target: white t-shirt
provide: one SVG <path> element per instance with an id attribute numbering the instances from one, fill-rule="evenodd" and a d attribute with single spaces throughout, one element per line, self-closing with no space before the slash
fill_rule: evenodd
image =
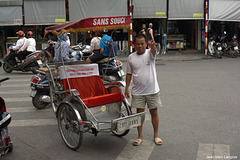
<path id="1" fill-rule="evenodd" d="M 27 51 L 31 52 L 35 52 L 36 50 L 36 42 L 34 38 L 28 38 L 28 44 L 29 42 L 28 46 Z"/>
<path id="2" fill-rule="evenodd" d="M 27 47 L 29 43 L 28 44 L 28 40 L 24 37 L 24 38 L 18 40 L 15 46 L 12 46 L 13 50 L 17 50 L 17 52 L 24 51 Z"/>
<path id="3" fill-rule="evenodd" d="M 145 53 L 141 55 L 139 55 L 135 52 L 130 55 L 129 55 L 127 63 L 127 74 L 132 74 L 133 81 L 132 94 L 133 95 L 145 95 L 154 94 L 160 91 L 159 86 L 157 81 L 157 77 L 155 63 L 156 55 L 154 58 L 153 56 L 150 49 L 146 49 Z"/>

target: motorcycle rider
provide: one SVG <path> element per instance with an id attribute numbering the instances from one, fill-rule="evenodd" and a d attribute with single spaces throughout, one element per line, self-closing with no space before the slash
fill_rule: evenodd
<path id="1" fill-rule="evenodd" d="M 18 38 L 19 38 L 15 46 L 11 46 L 10 45 L 9 50 L 13 50 L 17 52 L 15 53 L 16 52 L 11 52 L 9 56 L 6 59 L 6 61 L 12 60 L 13 64 L 12 64 L 15 68 L 17 65 L 15 57 L 20 55 L 20 58 L 22 53 L 22 52 L 26 50 L 28 46 L 28 44 L 29 44 L 27 39 L 25 37 L 25 33 L 23 31 L 19 30 L 20 31 L 16 32 Z"/>
<path id="2" fill-rule="evenodd" d="M 67 42 L 68 38 L 67 37 L 67 33 L 62 32 L 61 34 L 57 36 L 58 38 L 58 39 L 54 47 L 54 50 L 55 54 L 53 60 L 55 62 L 61 62 L 61 57 L 62 57 L 64 61 L 76 61 L 77 59 L 77 57 L 70 58 L 69 55 L 69 46 Z M 60 58 L 60 54 L 61 52 L 61 56 Z"/>
<path id="3" fill-rule="evenodd" d="M 32 31 L 28 31 L 27 35 L 29 43 L 27 50 L 29 52 L 36 52 L 36 41 L 33 37 L 33 32 Z"/>
<path id="4" fill-rule="evenodd" d="M 94 54 L 99 54 L 100 52 L 100 42 L 101 38 L 97 36 L 95 31 L 90 31 L 90 37 L 92 38 L 90 44 L 90 49 L 85 49 L 81 52 L 86 53 L 90 53 L 94 52 Z"/>
<path id="5" fill-rule="evenodd" d="M 36 40 L 31 36 L 33 36 L 33 32 L 32 31 L 28 31 L 27 34 L 27 39 L 28 43 L 27 50 L 22 52 L 19 54 L 18 59 L 22 61 L 23 64 L 25 57 L 26 59 L 26 56 L 34 52 L 36 52 Z"/>
<path id="6" fill-rule="evenodd" d="M 94 53 L 91 57 L 87 58 L 87 60 L 86 61 L 90 63 L 96 63 L 96 62 L 108 57 L 107 52 L 106 54 L 107 42 L 103 39 L 110 40 L 111 38 L 111 37 L 107 35 L 108 31 L 108 30 L 105 29 L 101 32 L 103 36 L 101 40 L 100 41 L 100 54 L 98 54 Z"/>

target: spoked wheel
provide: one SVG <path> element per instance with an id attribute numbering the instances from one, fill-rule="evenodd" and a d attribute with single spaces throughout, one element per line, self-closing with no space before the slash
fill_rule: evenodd
<path id="1" fill-rule="evenodd" d="M 118 118 L 123 117 L 130 115 L 129 110 L 128 112 L 127 107 L 128 107 L 125 101 L 122 102 L 120 117 Z M 130 129 L 120 132 L 114 131 L 112 131 L 113 134 L 119 137 L 121 137 L 127 135 L 129 133 Z"/>
<path id="2" fill-rule="evenodd" d="M 63 104 L 58 107 L 60 107 L 58 113 L 58 125 L 61 136 L 67 147 L 73 150 L 76 150 L 81 146 L 83 138 L 83 133 L 84 132 L 80 131 L 80 126 L 78 121 L 77 116 L 73 109 L 70 105 L 66 104 Z"/>

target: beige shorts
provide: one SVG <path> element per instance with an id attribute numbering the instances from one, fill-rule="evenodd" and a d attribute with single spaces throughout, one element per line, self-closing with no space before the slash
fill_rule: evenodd
<path id="1" fill-rule="evenodd" d="M 162 103 L 160 97 L 160 92 L 159 92 L 155 94 L 145 95 L 132 95 L 132 99 L 131 106 L 133 108 L 140 108 L 145 109 L 146 103 L 148 108 L 148 109 L 152 109 L 160 107 L 162 107 Z"/>

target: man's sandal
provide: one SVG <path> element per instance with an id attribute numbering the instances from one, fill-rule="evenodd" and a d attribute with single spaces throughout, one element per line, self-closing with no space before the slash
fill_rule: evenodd
<path id="1" fill-rule="evenodd" d="M 134 146 L 138 146 L 142 144 L 141 143 L 144 141 L 142 139 L 138 139 L 134 141 L 133 144 Z"/>
<path id="2" fill-rule="evenodd" d="M 155 144 L 158 145 L 162 145 L 162 143 L 163 143 L 161 139 L 157 137 L 157 138 L 154 139 Z"/>

